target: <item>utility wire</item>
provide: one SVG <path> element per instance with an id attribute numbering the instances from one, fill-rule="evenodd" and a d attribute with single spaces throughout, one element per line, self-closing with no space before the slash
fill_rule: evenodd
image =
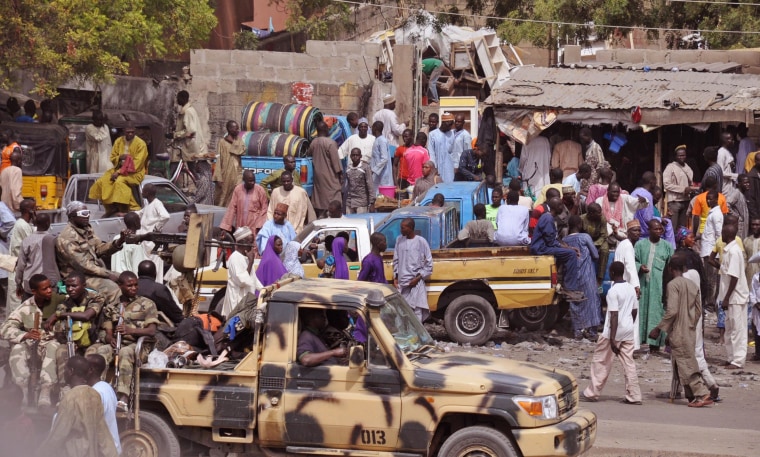
<path id="1" fill-rule="evenodd" d="M 552 25 L 618 29 L 634 30 L 635 29 L 656 31 L 663 32 L 678 30 L 677 28 L 671 28 L 636 26 L 606 25 L 591 23 L 578 23 L 548 20 L 527 19 L 471 14 L 457 13 L 424 9 L 428 13 L 436 15 L 441 15 L 458 16 L 470 18 L 493 19 L 512 22 L 532 23 Z M 393 9 L 407 11 L 419 11 L 424 8 L 405 7 L 393 5 L 384 5 L 367 3 L 351 0 L 332 0 L 332 2 L 358 6 L 371 6 L 380 8 Z M 760 35 L 760 31 L 722 30 L 717 30 L 695 29 L 690 28 L 682 30 L 687 30 L 691 32 L 726 34 L 753 35 Z M 696 2 L 697 0 L 669 0 L 672 1 L 692 1 Z"/>

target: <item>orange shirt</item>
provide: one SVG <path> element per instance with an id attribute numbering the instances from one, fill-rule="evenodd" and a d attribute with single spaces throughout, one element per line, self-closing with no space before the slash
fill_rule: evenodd
<path id="1" fill-rule="evenodd" d="M 707 192 L 703 192 L 696 197 L 694 202 L 692 216 L 700 216 L 700 224 L 698 232 L 692 229 L 696 233 L 703 233 L 707 216 L 709 212 L 710 208 L 707 204 L 706 199 Z M 725 198 L 722 193 L 718 193 L 718 204 L 724 214 L 728 214 L 728 210 Z"/>
<path id="2" fill-rule="evenodd" d="M 1 155 L 0 168 L 0 172 L 11 165 L 10 156 L 14 149 L 21 147 L 15 142 L 3 148 Z"/>
<path id="3" fill-rule="evenodd" d="M 402 179 L 408 179 L 408 175 L 409 176 L 407 163 L 404 157 L 404 153 L 407 149 L 407 147 L 402 145 L 396 148 L 395 157 L 399 158 L 399 174 Z"/>

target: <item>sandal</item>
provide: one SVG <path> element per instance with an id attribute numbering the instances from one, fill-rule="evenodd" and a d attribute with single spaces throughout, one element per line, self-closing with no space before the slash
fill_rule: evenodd
<path id="1" fill-rule="evenodd" d="M 689 407 L 695 407 L 697 408 L 702 407 L 709 406 L 714 404 L 714 402 L 709 396 L 708 394 L 700 399 L 696 399 L 688 404 Z"/>
<path id="2" fill-rule="evenodd" d="M 117 410 L 119 410 L 125 412 L 129 412 L 128 404 L 125 401 L 121 400 L 117 402 L 116 406 Z"/>
<path id="3" fill-rule="evenodd" d="M 631 401 L 627 399 L 623 398 L 625 399 L 621 400 L 621 403 L 629 405 L 641 405 L 643 404 L 642 401 Z"/>
<path id="4" fill-rule="evenodd" d="M 598 402 L 598 398 L 587 397 L 581 393 L 579 396 L 579 400 L 582 402 Z"/>

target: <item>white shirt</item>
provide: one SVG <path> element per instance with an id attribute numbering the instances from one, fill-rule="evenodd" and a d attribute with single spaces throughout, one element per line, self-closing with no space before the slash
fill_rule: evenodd
<path id="1" fill-rule="evenodd" d="M 228 317 L 232 311 L 249 292 L 253 293 L 262 287 L 256 276 L 248 273 L 248 259 L 241 253 L 237 251 L 232 253 L 227 261 L 228 277 L 227 287 L 222 309 L 222 315 Z"/>
<path id="2" fill-rule="evenodd" d="M 730 304 L 747 304 L 749 300 L 749 290 L 745 273 L 745 258 L 743 250 L 741 249 L 735 239 L 724 247 L 721 260 L 720 273 L 720 282 L 719 297 L 723 302 L 723 306 Z M 725 296 L 728 289 L 732 277 L 738 278 L 733 294 L 727 299 Z"/>
<path id="3" fill-rule="evenodd" d="M 362 138 L 357 134 L 351 136 L 342 143 L 338 150 L 340 160 L 350 157 L 350 151 L 354 148 L 360 148 L 362 157 L 361 160 L 369 165 L 375 138 L 375 137 L 368 133 L 366 137 Z"/>
<path id="4" fill-rule="evenodd" d="M 573 187 L 576 193 L 579 193 L 581 189 L 581 184 L 580 180 L 577 179 L 577 173 L 573 173 L 565 178 L 562 183 L 563 186 L 568 186 Z"/>
<path id="5" fill-rule="evenodd" d="M 631 311 L 639 309 L 636 292 L 633 286 L 626 282 L 614 283 L 606 295 L 607 307 L 607 312 L 602 336 L 609 339 L 610 335 L 610 312 L 618 311 L 618 324 L 615 337 L 615 341 L 634 341 L 634 333 L 638 331 L 638 326 L 634 326 L 634 322 Z"/>
<path id="6" fill-rule="evenodd" d="M 160 231 L 169 219 L 170 215 L 159 198 L 154 198 L 152 202 L 148 203 L 147 202 L 143 209 L 137 212 L 141 218 L 141 227 L 146 233 L 154 231 Z"/>
<path id="7" fill-rule="evenodd" d="M 519 168 L 524 180 L 536 193 L 546 185 L 550 184 L 549 173 L 551 166 L 551 147 L 548 139 L 542 136 L 538 136 L 523 146 L 519 164 Z"/>
<path id="8" fill-rule="evenodd" d="M 706 257 L 711 254 L 718 238 L 721 234 L 723 223 L 723 214 L 719 205 L 714 206 L 716 207 L 711 208 L 706 219 L 704 231 L 702 235 L 700 250 L 700 257 Z"/>
<path id="9" fill-rule="evenodd" d="M 614 261 L 618 261 L 624 263 L 624 268 L 623 279 L 634 287 L 640 287 L 640 283 L 638 273 L 635 262 L 635 253 L 633 245 L 630 240 L 626 238 L 618 243 L 618 245 L 614 252 Z"/>
<path id="10" fill-rule="evenodd" d="M 497 230 L 493 240 L 498 244 L 504 246 L 525 246 L 529 244 L 530 240 L 528 236 L 528 227 L 530 216 L 530 212 L 526 207 L 518 205 L 510 205 L 500 205 L 497 212 Z"/>
<path id="11" fill-rule="evenodd" d="M 116 418 L 117 398 L 112 386 L 103 381 L 99 381 L 91 387 L 94 389 L 100 394 L 104 410 L 104 418 L 107 426 L 112 436 L 118 453 L 121 454 L 122 450 L 120 442 L 119 433 Z"/>
<path id="12" fill-rule="evenodd" d="M 730 189 L 734 189 L 734 183 L 738 175 L 732 171 L 731 164 L 734 163 L 734 159 L 731 153 L 725 147 L 720 147 L 718 153 L 717 164 L 720 166 L 723 173 L 723 188 L 721 191 L 724 195 L 730 192 Z"/>
<path id="13" fill-rule="evenodd" d="M 87 173 L 103 173 L 114 165 L 110 162 L 110 156 L 112 149 L 112 145 L 109 126 L 105 125 L 98 127 L 92 124 L 90 124 L 85 127 Z"/>
<path id="14" fill-rule="evenodd" d="M 374 122 L 379 121 L 383 123 L 383 136 L 387 139 L 389 146 L 399 146 L 399 139 L 406 128 L 406 124 L 398 122 L 398 118 L 395 112 L 389 109 L 383 108 L 374 114 L 372 121 Z"/>
<path id="15" fill-rule="evenodd" d="M 111 255 L 111 270 L 117 273 L 120 273 L 126 271 L 137 273 L 139 263 L 149 259 L 142 244 L 132 244 L 124 243 L 122 249 L 116 252 Z M 116 235 L 113 240 L 118 240 L 121 235 Z M 141 234 L 142 230 L 138 230 L 137 235 Z"/>

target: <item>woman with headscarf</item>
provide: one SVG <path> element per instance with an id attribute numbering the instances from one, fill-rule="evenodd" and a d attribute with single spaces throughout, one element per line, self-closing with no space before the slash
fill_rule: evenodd
<path id="1" fill-rule="evenodd" d="M 348 264 L 343 254 L 346 249 L 346 239 L 341 236 L 336 236 L 332 243 L 332 250 L 335 263 L 334 268 L 333 278 L 348 280 L 349 276 Z"/>
<path id="2" fill-rule="evenodd" d="M 256 276 L 264 287 L 268 286 L 274 283 L 288 272 L 279 257 L 283 249 L 282 239 L 277 236 L 271 236 L 268 240 L 256 272 Z"/>
<path id="3" fill-rule="evenodd" d="M 443 182 L 441 177 L 439 175 L 435 164 L 431 161 L 427 161 L 423 165 L 422 169 L 423 177 L 416 180 L 412 196 L 412 201 L 415 202 L 420 200 L 424 197 L 428 190 L 436 184 Z"/>
<path id="4" fill-rule="evenodd" d="M 300 278 L 304 278 L 305 274 L 304 270 L 299 259 L 300 244 L 296 241 L 291 241 L 286 245 L 282 255 L 283 259 L 283 264 L 287 272 L 284 276 L 290 276 Z"/>

